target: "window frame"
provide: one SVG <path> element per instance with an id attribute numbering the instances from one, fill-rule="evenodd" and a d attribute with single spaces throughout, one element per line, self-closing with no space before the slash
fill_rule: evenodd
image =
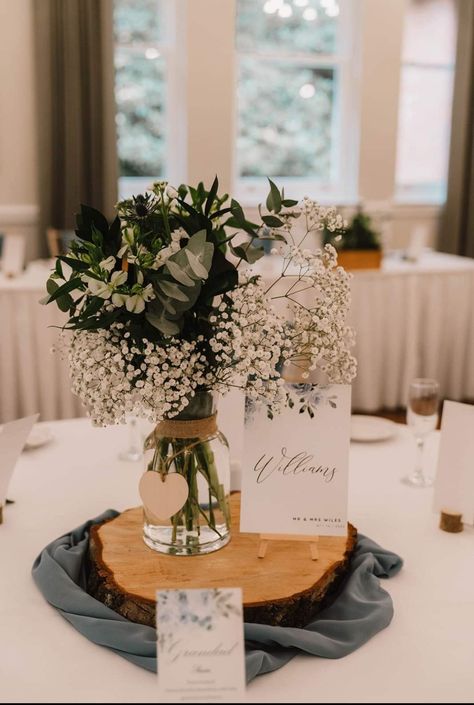
<path id="1" fill-rule="evenodd" d="M 235 41 L 235 93 L 237 97 L 237 84 L 240 58 L 256 58 L 260 61 L 333 70 L 335 78 L 334 100 L 331 130 L 333 137 L 332 142 L 331 177 L 329 182 L 321 182 L 312 177 L 291 177 L 283 175 L 277 175 L 270 177 L 284 189 L 288 196 L 299 198 L 303 195 L 314 196 L 322 203 L 354 204 L 357 199 L 358 128 L 359 124 L 358 95 L 358 77 L 360 60 L 359 23 L 354 0 L 345 0 L 343 8 L 338 18 L 337 37 L 338 51 L 333 54 L 288 52 L 284 54 L 266 51 L 261 53 L 239 50 Z M 237 142 L 239 131 L 238 108 L 236 97 L 232 152 L 232 177 L 235 195 L 244 205 L 255 206 L 263 200 L 268 190 L 268 184 L 265 177 L 242 177 L 238 172 Z"/>
<path id="2" fill-rule="evenodd" d="M 414 184 L 403 184 L 398 181 L 398 151 L 400 147 L 400 131 L 397 130 L 397 160 L 395 165 L 394 184 L 394 202 L 401 205 L 415 205 L 419 204 L 434 205 L 442 205 L 446 202 L 449 164 L 447 166 L 445 177 L 443 182 L 429 182 Z M 415 68 L 423 70 L 435 70 L 449 72 L 451 76 L 451 94 L 453 98 L 456 66 L 456 48 L 454 52 L 453 61 L 447 62 L 424 60 L 403 59 L 403 44 L 400 59 L 399 115 L 400 122 L 400 111 L 402 92 L 402 80 L 404 68 Z M 452 126 L 450 121 L 448 137 L 448 152 Z M 455 21 L 459 22 L 459 10 Z M 409 14 L 405 13 L 405 23 Z M 451 121 L 452 119 L 452 108 L 451 110 Z"/>
<path id="3" fill-rule="evenodd" d="M 147 48 L 156 48 L 164 62 L 165 100 L 165 108 L 164 112 L 165 120 L 165 155 L 164 174 L 160 175 L 126 176 L 118 176 L 118 189 L 119 199 L 128 198 L 149 189 L 153 182 L 159 180 L 176 181 L 179 174 L 183 172 L 183 167 L 186 157 L 183 136 L 182 106 L 186 98 L 183 77 L 185 68 L 177 50 L 177 39 L 184 25 L 184 4 L 182 0 L 177 0 L 174 4 L 168 0 L 156 0 L 157 10 L 163 15 L 163 32 L 161 40 L 138 43 L 129 43 L 119 42 L 114 39 L 113 45 L 114 55 L 118 47 L 144 54 Z M 118 114 L 118 104 L 115 112 Z"/>
<path id="4" fill-rule="evenodd" d="M 236 0 L 198 0 L 160 0 L 172 15 L 170 29 L 174 43 L 168 88 L 171 92 L 167 101 L 174 117 L 169 132 L 168 154 L 169 170 L 164 178 L 174 184 L 202 181 L 209 184 L 218 173 L 222 192 L 232 193 L 244 206 L 251 207 L 263 201 L 257 192 L 240 194 L 236 177 L 235 141 L 236 133 L 235 76 L 236 72 L 235 25 Z M 350 206 L 360 202 L 398 206 L 393 212 L 402 213 L 404 206 L 412 212 L 412 207 L 408 199 L 397 199 L 395 185 L 398 115 L 403 27 L 407 4 L 398 0 L 345 0 L 348 33 L 345 37 L 347 60 L 342 64 L 340 78 L 344 85 L 341 91 L 340 114 L 344 121 L 338 158 L 343 168 L 346 183 L 325 193 L 312 182 L 299 180 L 290 185 L 298 198 L 306 194 L 324 203 Z M 131 177 L 133 192 L 143 191 L 156 176 L 140 182 L 140 177 Z M 410 201 L 439 209 L 432 200 L 423 196 Z M 201 82 L 199 77 L 215 71 L 217 75 L 213 81 Z M 390 43 L 380 28 L 390 26 Z M 216 52 L 221 52 L 218 66 L 215 61 Z M 212 105 L 212 111 L 202 109 L 206 105 Z M 221 88 L 216 100 L 216 84 Z"/>

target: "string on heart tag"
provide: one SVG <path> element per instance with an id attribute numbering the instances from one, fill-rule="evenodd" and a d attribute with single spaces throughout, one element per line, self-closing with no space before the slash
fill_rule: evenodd
<path id="1" fill-rule="evenodd" d="M 142 476 L 139 483 L 139 494 L 146 509 L 156 517 L 162 520 L 166 520 L 170 518 L 182 509 L 187 500 L 189 492 L 189 487 L 185 478 L 179 473 L 170 473 L 163 475 L 154 471 L 147 471 Z"/>

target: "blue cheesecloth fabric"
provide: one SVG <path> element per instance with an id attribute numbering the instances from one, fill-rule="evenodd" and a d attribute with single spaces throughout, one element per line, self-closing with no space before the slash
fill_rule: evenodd
<path id="1" fill-rule="evenodd" d="M 341 658 L 358 648 L 390 623 L 393 616 L 393 605 L 390 595 L 381 587 L 379 578 L 391 578 L 402 568 L 402 558 L 382 548 L 365 536 L 359 535 L 349 574 L 335 600 L 304 628 L 279 627 L 245 622 L 247 680 L 282 667 L 297 654 L 301 652 L 325 658 Z M 86 557 L 91 526 L 117 516 L 116 510 L 109 510 L 55 540 L 45 547 L 34 562 L 32 572 L 35 582 L 47 601 L 82 634 L 94 643 L 108 648 L 137 665 L 150 671 L 157 671 L 155 629 L 129 621 L 87 593 Z"/>

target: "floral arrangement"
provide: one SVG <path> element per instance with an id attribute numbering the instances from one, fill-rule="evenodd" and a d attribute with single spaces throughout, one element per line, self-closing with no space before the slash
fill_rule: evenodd
<path id="1" fill-rule="evenodd" d="M 304 379 L 315 368 L 325 372 L 328 382 L 350 382 L 355 374 L 355 359 L 350 355 L 351 333 L 345 322 L 350 299 L 349 276 L 338 264 L 335 249 L 329 245 L 315 252 L 303 246 L 313 231 L 340 231 L 344 222 L 334 208 L 325 208 L 308 198 L 299 203 L 286 197 L 271 180 L 265 207 L 259 207 L 259 223 L 249 221 L 238 201 L 219 195 L 217 177 L 208 191 L 201 182 L 196 188 L 183 185 L 176 190 L 164 182 L 155 183 L 149 192 L 117 203 L 117 216 L 111 225 L 99 211 L 83 205 L 77 218 L 77 229 L 70 253 L 58 257 L 47 284 L 48 294 L 42 303 L 54 302 L 68 315 L 66 344 L 74 392 L 80 397 L 97 426 L 122 422 L 131 412 L 156 422 L 179 415 L 199 390 L 224 391 L 238 386 L 251 400 L 267 404 L 271 414 L 289 402 L 284 386 L 285 365 L 297 365 Z M 273 241 L 272 257 L 281 264 L 278 276 L 269 285 L 251 267 L 263 254 L 263 242 Z"/>
<path id="2" fill-rule="evenodd" d="M 330 231 L 327 229 L 324 234 L 324 240 L 325 244 L 332 244 L 338 251 L 347 250 L 380 250 L 382 246 L 380 233 L 374 229 L 370 216 L 363 210 L 362 205 L 360 205 L 350 222 L 345 228 L 338 231 Z"/>

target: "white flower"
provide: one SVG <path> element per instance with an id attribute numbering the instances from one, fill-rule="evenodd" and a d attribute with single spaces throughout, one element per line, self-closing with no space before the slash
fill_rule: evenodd
<path id="1" fill-rule="evenodd" d="M 135 242 L 135 236 L 133 228 L 125 228 L 122 232 L 122 238 L 121 247 L 117 254 L 118 257 L 123 257 L 127 253 L 128 253 L 131 248 Z"/>
<path id="2" fill-rule="evenodd" d="M 100 297 L 105 299 L 109 298 L 111 293 L 109 290 L 109 286 L 108 282 L 100 281 L 94 278 L 87 276 L 88 277 L 83 277 L 83 281 L 88 285 L 88 291 L 91 295 Z"/>
<path id="3" fill-rule="evenodd" d="M 178 243 L 183 239 L 189 239 L 189 236 L 184 229 L 184 228 L 181 227 L 171 232 L 171 238 L 172 242 L 176 242 Z"/>
<path id="4" fill-rule="evenodd" d="M 170 200 L 175 199 L 179 197 L 178 191 L 173 187 L 169 184 L 166 189 L 166 194 Z"/>
<path id="5" fill-rule="evenodd" d="M 154 262 L 152 265 L 152 269 L 158 269 L 164 265 L 168 259 L 180 249 L 179 242 L 174 242 L 172 241 L 169 246 L 162 248 L 157 254 Z"/>
<path id="6" fill-rule="evenodd" d="M 109 272 L 113 270 L 114 269 L 116 260 L 114 256 L 113 257 L 112 255 L 107 258 L 103 260 L 99 263 L 99 268 Z"/>
<path id="7" fill-rule="evenodd" d="M 127 297 L 125 303 L 126 308 L 129 312 L 134 313 L 140 313 L 144 310 L 145 306 L 145 302 L 149 301 L 154 298 L 154 294 L 153 289 L 151 284 L 149 284 L 139 292 Z"/>
<path id="8" fill-rule="evenodd" d="M 127 272 L 121 271 L 114 271 L 111 276 L 110 281 L 101 281 L 89 276 L 83 277 L 83 281 L 87 284 L 89 293 L 105 300 L 110 298 L 114 292 L 115 288 L 125 283 L 128 275 Z"/>
<path id="9" fill-rule="evenodd" d="M 114 306 L 118 308 L 122 306 L 126 303 L 128 296 L 127 294 L 117 292 L 112 294 L 112 298 L 111 299 Z"/>

